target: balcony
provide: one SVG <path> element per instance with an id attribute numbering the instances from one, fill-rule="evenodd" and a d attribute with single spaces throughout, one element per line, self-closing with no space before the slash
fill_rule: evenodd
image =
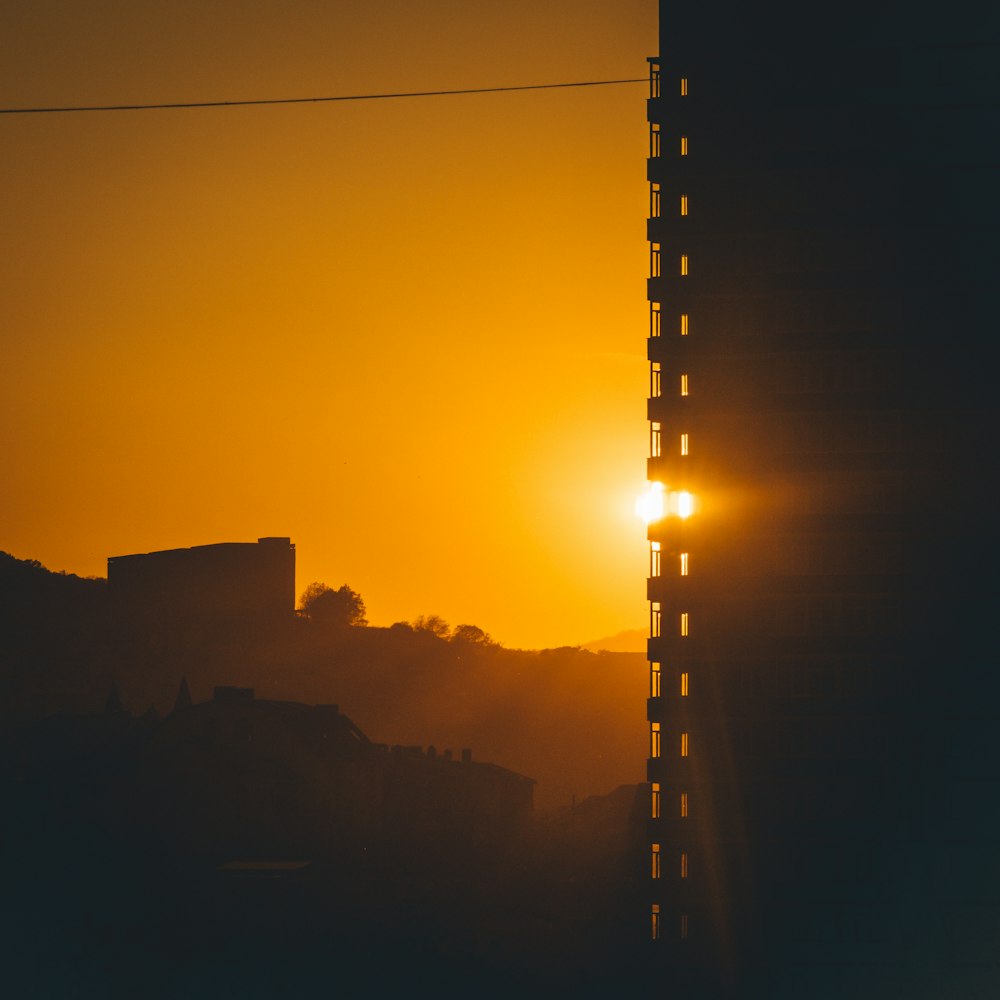
<path id="1" fill-rule="evenodd" d="M 669 111 L 667 99 L 662 96 L 647 99 L 646 103 L 647 111 L 647 121 L 662 124 L 668 120 L 669 115 Z"/>
<path id="2" fill-rule="evenodd" d="M 671 770 L 666 759 L 662 757 L 657 758 L 648 758 L 646 762 L 646 781 L 653 783 L 659 783 L 661 786 L 661 796 L 665 792 L 669 792 L 674 786 L 667 784 L 668 777 L 672 774 Z M 662 812 L 663 799 L 661 798 L 661 810 Z"/>
<path id="3" fill-rule="evenodd" d="M 649 301 L 665 303 L 669 303 L 680 312 L 690 311 L 689 307 L 691 289 L 697 286 L 697 278 L 690 275 L 681 277 L 680 272 L 674 273 L 673 267 L 679 263 L 675 257 L 670 265 L 670 273 L 654 277 L 647 278 L 647 297 Z"/>
<path id="4" fill-rule="evenodd" d="M 695 469 L 697 463 L 693 456 L 681 457 L 677 452 L 673 454 L 662 454 L 658 456 L 647 458 L 647 481 L 652 482 L 675 484 L 679 490 L 684 490 L 688 475 Z"/>
<path id="5" fill-rule="evenodd" d="M 685 397 L 672 393 L 647 399 L 647 420 L 656 421 L 668 425 L 686 415 L 689 397 Z"/>
<path id="6" fill-rule="evenodd" d="M 647 640 L 647 660 L 663 663 L 666 659 L 668 648 L 668 644 L 667 637 L 662 635 L 657 637 L 649 637 Z"/>
<path id="7" fill-rule="evenodd" d="M 672 575 L 647 578 L 647 600 L 664 603 L 671 601 L 686 600 L 689 593 L 689 584 L 690 578 L 676 575 L 676 570 Z"/>

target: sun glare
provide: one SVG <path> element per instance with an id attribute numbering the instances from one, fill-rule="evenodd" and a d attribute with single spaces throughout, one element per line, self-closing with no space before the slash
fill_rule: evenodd
<path id="1" fill-rule="evenodd" d="M 638 497 L 635 504 L 635 511 L 637 516 L 648 524 L 658 520 L 664 516 L 666 511 L 664 484 L 654 482 L 649 484 L 647 491 Z"/>
<path id="2" fill-rule="evenodd" d="M 695 509 L 695 498 L 689 491 L 667 491 L 663 483 L 651 482 L 646 492 L 637 497 L 635 505 L 636 515 L 648 524 L 658 521 L 668 516 L 674 516 L 685 519 L 691 516 Z"/>

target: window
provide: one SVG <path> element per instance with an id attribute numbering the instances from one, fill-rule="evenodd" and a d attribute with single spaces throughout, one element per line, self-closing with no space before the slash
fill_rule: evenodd
<path id="1" fill-rule="evenodd" d="M 650 456 L 654 458 L 661 456 L 661 424 L 655 420 L 650 427 Z"/>
<path id="2" fill-rule="evenodd" d="M 689 634 L 689 613 L 685 612 L 680 614 L 680 635 L 686 638 Z"/>
<path id="3" fill-rule="evenodd" d="M 650 697 L 657 698 L 661 696 L 661 666 L 659 662 L 651 662 L 650 667 Z"/>
<path id="4" fill-rule="evenodd" d="M 680 797 L 680 812 L 681 818 L 688 818 L 689 814 L 688 792 L 681 792 Z"/>
<path id="5" fill-rule="evenodd" d="M 681 314 L 680 319 L 680 332 L 681 336 L 687 336 L 689 331 L 689 319 L 688 314 Z"/>
<path id="6" fill-rule="evenodd" d="M 689 734 L 686 732 L 682 732 L 680 742 L 680 755 L 683 757 L 689 757 Z"/>
<path id="7" fill-rule="evenodd" d="M 651 846 L 651 878 L 656 880 L 661 878 L 661 859 L 660 844 L 654 842 Z"/>
<path id="8" fill-rule="evenodd" d="M 688 156 L 688 137 L 682 136 L 680 139 L 680 156 Z"/>
<path id="9" fill-rule="evenodd" d="M 657 638 L 662 634 L 661 630 L 662 626 L 662 614 L 660 602 L 651 602 L 650 611 L 650 637 Z"/>
<path id="10" fill-rule="evenodd" d="M 650 734 L 650 755 L 651 759 L 657 759 L 661 757 L 661 736 L 660 723 L 651 723 Z"/>
<path id="11" fill-rule="evenodd" d="M 654 302 L 650 302 L 650 328 L 649 337 L 659 337 L 661 333 L 661 318 L 660 303 Z"/>
<path id="12" fill-rule="evenodd" d="M 650 245 L 650 276 L 655 278 L 661 276 L 661 248 L 659 243 L 654 243 Z"/>
<path id="13" fill-rule="evenodd" d="M 689 673 L 685 671 L 680 674 L 680 693 L 681 697 L 689 697 Z"/>
<path id="14" fill-rule="evenodd" d="M 688 216 L 688 196 L 682 195 L 680 198 L 680 216 Z"/>
<path id="15" fill-rule="evenodd" d="M 685 880 L 688 876 L 688 854 L 685 852 L 681 852 L 680 857 L 680 877 Z"/>
<path id="16" fill-rule="evenodd" d="M 651 785 L 651 819 L 659 819 L 661 815 L 661 787 L 659 783 L 653 782 Z"/>
<path id="17" fill-rule="evenodd" d="M 661 366 L 659 362 L 652 362 L 650 370 L 650 394 L 651 398 L 658 398 L 662 395 L 661 374 Z"/>
<path id="18" fill-rule="evenodd" d="M 680 274 L 683 276 L 687 276 L 689 272 L 688 267 L 688 255 L 685 254 L 680 256 Z M 659 270 L 653 276 L 659 276 Z M 657 258 L 659 255 L 659 249 L 657 249 Z M 659 263 L 657 260 L 657 268 Z"/>
<path id="19" fill-rule="evenodd" d="M 689 395 L 689 386 L 688 375 L 685 373 L 680 375 L 680 395 L 685 397 Z"/>
<path id="20" fill-rule="evenodd" d="M 660 127 L 659 123 L 650 123 L 650 131 L 649 158 L 658 158 L 661 154 L 661 142 Z"/>
<path id="21" fill-rule="evenodd" d="M 651 907 L 651 937 L 653 941 L 659 939 L 660 911 L 659 904 L 654 903 Z"/>
<path id="22" fill-rule="evenodd" d="M 687 433 L 683 433 L 680 437 L 680 454 L 686 457 L 689 453 L 689 437 Z"/>
<path id="23" fill-rule="evenodd" d="M 651 219 L 659 219 L 661 216 L 661 191 L 659 183 L 653 183 L 650 187 L 650 205 L 649 210 Z"/>
<path id="24" fill-rule="evenodd" d="M 688 96 L 688 78 L 680 78 L 680 96 Z"/>
<path id="25" fill-rule="evenodd" d="M 689 922 L 687 914 L 682 914 L 680 918 L 680 936 L 682 940 L 688 939 L 689 933 Z"/>
<path id="26" fill-rule="evenodd" d="M 661 577 L 661 558 L 660 543 L 652 541 L 650 553 L 650 577 Z"/>
<path id="27" fill-rule="evenodd" d="M 680 563 L 680 576 L 689 576 L 689 553 L 685 552 L 682 552 L 679 559 Z"/>

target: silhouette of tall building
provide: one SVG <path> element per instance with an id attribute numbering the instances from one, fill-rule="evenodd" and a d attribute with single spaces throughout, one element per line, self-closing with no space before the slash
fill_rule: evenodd
<path id="1" fill-rule="evenodd" d="M 169 622 L 198 622 L 224 625 L 276 620 L 293 614 L 295 602 L 295 548 L 288 537 L 264 537 L 253 543 L 222 543 L 108 558 L 108 578 L 110 593 L 117 613 L 140 621 Z"/>
<path id="2" fill-rule="evenodd" d="M 998 397 L 993 383 L 1000 106 L 1000 19 L 984 5 L 952 6 L 936 15 L 902 4 L 821 9 L 784 3 L 736 6 L 660 4 L 660 52 L 649 60 L 649 478 L 655 507 L 650 524 L 649 891 L 643 916 L 654 962 L 694 986 L 757 996 L 972 996 L 1000 986 L 1000 958 L 990 945 L 1000 930 L 1000 756 L 996 744 L 1000 682 L 988 582 L 996 570 L 996 538 L 990 482 Z"/>

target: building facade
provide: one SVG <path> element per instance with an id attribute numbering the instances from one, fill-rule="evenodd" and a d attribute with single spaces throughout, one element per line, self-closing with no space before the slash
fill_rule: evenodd
<path id="1" fill-rule="evenodd" d="M 264 537 L 253 543 L 223 543 L 108 558 L 108 581 L 115 612 L 122 617 L 151 624 L 198 623 L 224 626 L 273 621 L 292 617 L 295 605 L 295 547 L 287 537 Z"/>
<path id="2" fill-rule="evenodd" d="M 649 894 L 643 919 L 657 962 L 711 989 L 755 987 L 767 996 L 836 995 L 946 995 L 942 990 L 1000 985 L 997 958 L 984 943 L 1000 930 L 1000 755 L 994 745 L 1000 689 L 988 590 L 997 549 L 988 476 L 998 407 L 992 376 L 1000 120 L 1000 32 L 995 15 L 959 6 L 945 20 L 899 4 L 862 12 L 843 7 L 818 30 L 812 12 L 781 3 L 742 12 L 661 3 L 660 54 L 649 61 L 649 239 L 650 485 Z"/>

